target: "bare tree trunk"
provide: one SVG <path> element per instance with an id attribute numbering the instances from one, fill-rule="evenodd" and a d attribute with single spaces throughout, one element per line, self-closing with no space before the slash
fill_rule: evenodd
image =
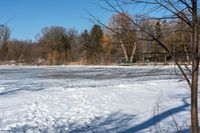
<path id="1" fill-rule="evenodd" d="M 130 61 L 129 60 L 126 50 L 122 41 L 120 40 L 121 45 L 122 49 L 123 52 L 125 57 L 126 61 Z"/>
<path id="2" fill-rule="evenodd" d="M 191 93 L 191 132 L 194 133 L 199 133 L 198 115 L 198 81 L 199 63 L 199 55 L 198 32 L 198 23 L 197 6 L 197 0 L 193 0 L 192 2 L 193 8 L 193 22 L 192 29 L 193 27 L 192 40 L 192 48 L 193 52 L 192 62 L 192 76 Z"/>
<path id="3" fill-rule="evenodd" d="M 193 62 L 193 66 L 192 64 L 193 69 L 192 78 L 191 93 L 191 119 L 192 133 L 199 133 L 198 120 L 198 66 L 199 62 L 196 58 Z"/>
<path id="4" fill-rule="evenodd" d="M 190 62 L 189 53 L 185 45 L 184 47 L 184 51 L 186 55 L 185 54 L 186 58 L 186 61 L 189 62 Z"/>
<path id="5" fill-rule="evenodd" d="M 135 54 L 137 46 L 136 48 L 136 41 L 133 46 L 132 53 L 130 59 L 131 64 L 133 62 L 133 58 Z"/>

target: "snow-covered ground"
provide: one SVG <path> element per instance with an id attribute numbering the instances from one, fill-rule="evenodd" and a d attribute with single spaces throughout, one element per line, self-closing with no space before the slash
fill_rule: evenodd
<path id="1" fill-rule="evenodd" d="M 156 132 L 177 132 L 176 122 L 184 132 L 189 132 L 190 116 L 190 92 L 185 82 L 175 75 L 173 66 L 134 66 L 128 67 L 106 66 L 62 66 L 58 67 L 54 66 L 50 67 L 44 66 L 40 67 L 34 66 L 27 67 L 21 66 L 0 66 L 0 133 L 8 132 L 47 133 L 61 132 L 84 133 L 115 133 L 119 132 L 130 133 L 139 132 L 137 133 Z"/>

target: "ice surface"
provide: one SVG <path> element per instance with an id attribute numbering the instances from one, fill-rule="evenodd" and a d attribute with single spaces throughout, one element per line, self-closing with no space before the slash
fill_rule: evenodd
<path id="1" fill-rule="evenodd" d="M 50 66 L 0 66 L 0 131 L 5 132 L 28 132 L 32 133 L 43 132 L 47 133 L 62 132 L 100 133 L 105 132 L 113 133 L 120 132 L 130 133 L 139 132 L 143 133 L 148 132 L 175 132 L 177 131 L 172 118 L 173 115 L 183 132 L 189 132 L 189 110 L 190 106 L 189 91 L 186 83 L 179 78 L 174 72 L 174 66 L 136 66 L 128 67 L 106 66 Z"/>

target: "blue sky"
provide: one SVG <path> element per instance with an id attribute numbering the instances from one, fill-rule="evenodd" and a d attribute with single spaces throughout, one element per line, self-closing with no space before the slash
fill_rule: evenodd
<path id="1" fill-rule="evenodd" d="M 0 6 L 0 23 L 2 24 L 9 20 L 8 25 L 11 27 L 12 31 L 11 37 L 14 38 L 21 39 L 25 39 L 29 40 L 30 39 L 34 40 L 36 35 L 40 32 L 42 28 L 49 26 L 62 26 L 66 28 L 74 28 L 78 30 L 80 32 L 84 30 L 85 29 L 89 29 L 92 25 L 92 23 L 82 17 L 88 17 L 87 13 L 83 9 L 87 9 L 93 13 L 97 16 L 101 17 L 102 21 L 106 22 L 110 16 L 110 14 L 103 11 L 95 4 L 97 3 L 98 5 L 99 0 L 2 0 Z"/>
<path id="2" fill-rule="evenodd" d="M 35 40 L 35 37 L 41 32 L 42 28 L 53 26 L 62 26 L 66 28 L 74 28 L 81 32 L 85 29 L 90 29 L 93 24 L 83 17 L 89 17 L 85 10 L 86 9 L 96 16 L 100 17 L 102 22 L 106 23 L 112 15 L 112 13 L 101 9 L 98 5 L 104 7 L 107 5 L 100 0 L 2 0 L 0 6 L 0 24 L 3 24 L 8 21 L 8 26 L 12 29 L 11 38 L 27 40 Z M 137 13 L 141 13 L 144 9 L 140 7 L 131 6 L 133 7 L 128 7 L 129 13 L 131 10 L 131 14 Z M 159 15 L 159 12 L 155 13 Z"/>

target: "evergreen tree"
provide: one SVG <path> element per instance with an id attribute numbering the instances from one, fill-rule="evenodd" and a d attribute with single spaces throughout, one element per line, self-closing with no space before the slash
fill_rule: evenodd
<path id="1" fill-rule="evenodd" d="M 84 49 L 86 49 L 90 43 L 90 36 L 87 30 L 83 30 L 85 31 L 81 34 L 81 44 L 82 44 Z"/>
<path id="2" fill-rule="evenodd" d="M 93 47 L 95 51 L 95 52 L 99 53 L 102 52 L 102 46 L 103 32 L 100 26 L 98 25 L 94 25 L 91 31 L 91 42 Z"/>

